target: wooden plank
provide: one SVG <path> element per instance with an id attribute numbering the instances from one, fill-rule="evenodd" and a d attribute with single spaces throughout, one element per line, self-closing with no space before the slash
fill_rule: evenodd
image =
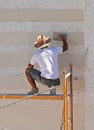
<path id="1" fill-rule="evenodd" d="M 68 81 L 66 77 L 66 68 L 64 68 L 63 75 L 63 83 L 64 81 L 63 86 L 64 100 L 64 130 L 68 130 Z"/>
<path id="2" fill-rule="evenodd" d="M 70 73 L 71 71 L 70 80 L 70 96 L 71 94 L 70 99 L 70 111 L 71 121 L 70 126 L 70 130 L 73 130 L 73 84 L 72 79 L 73 81 L 72 76 L 72 62 L 70 65 Z"/>
<path id="3" fill-rule="evenodd" d="M 27 97 L 28 100 L 29 99 L 42 100 L 63 100 L 63 95 L 61 94 L 52 95 L 46 94 L 38 94 L 40 95 L 32 96 L 31 94 L 31 97 Z M 0 99 L 21 99 L 26 97 L 26 96 L 30 96 L 26 94 L 10 94 L 12 93 L 8 94 L 4 94 L 0 93 Z"/>

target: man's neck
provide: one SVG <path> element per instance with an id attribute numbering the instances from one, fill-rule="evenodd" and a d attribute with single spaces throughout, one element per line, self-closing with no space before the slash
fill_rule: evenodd
<path id="1" fill-rule="evenodd" d="M 42 48 L 40 49 L 43 49 L 49 47 L 47 46 Z"/>

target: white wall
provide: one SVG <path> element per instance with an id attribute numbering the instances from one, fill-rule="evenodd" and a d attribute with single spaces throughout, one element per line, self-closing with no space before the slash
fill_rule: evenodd
<path id="1" fill-rule="evenodd" d="M 93 7 L 91 8 L 89 7 L 90 3 L 86 1 L 82 0 L 40 0 L 0 0 L 0 62 L 0 92 L 18 92 L 26 93 L 30 90 L 30 86 L 25 77 L 24 71 L 28 63 L 30 58 L 35 50 L 36 50 L 33 45 L 37 35 L 42 33 L 53 38 L 53 32 L 64 32 L 68 34 L 67 40 L 69 44 L 69 51 L 59 57 L 59 66 L 61 74 L 61 81 L 62 79 L 62 69 L 65 65 L 68 68 L 69 63 L 72 62 L 73 64 L 73 73 L 74 103 L 74 129 L 79 130 L 84 130 L 89 127 L 90 123 L 87 128 L 88 116 L 87 110 L 85 104 L 91 102 L 90 97 L 88 102 L 85 102 L 85 97 L 84 95 L 88 96 L 88 92 L 93 94 L 93 82 L 91 81 L 93 78 L 93 64 L 89 64 L 93 59 L 93 32 L 91 36 L 91 32 L 93 31 L 93 19 L 92 15 Z M 2 110 L 0 110 L 0 115 L 2 115 L 2 118 L 0 118 L 1 125 L 5 126 L 11 130 L 11 129 L 15 130 L 19 130 L 19 128 L 25 130 L 28 128 L 28 130 L 31 130 L 32 125 L 31 122 L 35 125 L 39 123 L 41 115 L 40 110 L 47 114 L 46 122 L 42 122 L 46 125 L 41 126 L 40 129 L 50 129 L 48 130 L 54 129 L 59 130 L 59 125 L 61 117 L 61 113 L 57 110 L 58 102 L 54 105 L 53 103 L 53 109 L 47 108 L 50 107 L 51 102 L 43 101 L 42 104 L 38 101 L 37 103 L 41 105 L 36 106 L 36 102 L 35 100 L 32 107 L 32 101 L 27 101 L 29 102 L 24 102 L 16 106 Z M 57 44 L 61 45 L 61 42 L 53 41 L 52 45 L 57 45 Z M 4 102 L 8 103 L 10 100 L 4 101 L 6 100 L 0 100 L 2 106 Z M 62 92 L 62 83 L 57 92 Z M 47 89 L 43 86 L 39 85 L 40 90 Z M 37 115 L 33 122 L 33 117 L 34 119 L 36 112 L 37 110 L 38 117 Z M 44 121 L 45 116 L 43 116 L 41 121 Z M 62 104 L 59 109 L 62 110 Z M 47 123 L 48 119 L 52 121 Z M 38 127 L 33 125 L 34 129 Z M 25 121 L 24 118 L 24 114 L 29 116 L 25 116 Z M 52 112 L 52 117 L 51 115 L 49 119 L 49 116 Z M 90 4 L 93 5 L 93 0 Z M 90 78 L 92 73 L 92 79 Z M 36 118 L 37 118 L 36 124 L 35 123 Z M 26 56 L 29 58 L 27 60 Z M 92 89 L 87 89 L 91 87 Z M 17 118 L 16 116 L 15 112 L 17 114 Z M 92 130 L 94 128 L 91 126 Z M 88 83 L 90 86 L 87 86 Z M 47 106 L 44 104 L 47 103 Z M 91 47 L 89 46 L 91 43 Z M 26 120 L 30 120 L 26 122 Z M 27 104 L 30 103 L 30 105 Z M 86 118 L 85 116 L 86 113 Z"/>
<path id="2" fill-rule="evenodd" d="M 94 10 L 94 1 L 92 0 L 88 1 L 86 0 L 85 7 L 86 7 L 85 10 L 85 48 L 87 49 L 86 58 L 85 63 L 86 61 L 85 72 L 85 86 L 86 100 L 85 105 L 86 109 L 85 113 L 86 117 L 85 120 L 86 120 L 85 124 L 85 128 L 86 130 L 90 129 L 93 130 L 93 125 L 94 115 L 93 117 L 94 113 L 94 72 L 93 74 L 94 70 L 94 57 L 93 59 L 94 53 L 93 49 L 94 47 L 94 43 L 93 41 L 94 37 L 94 33 L 93 29 L 94 25 L 93 26 L 94 20 L 94 12 L 93 14 Z"/>

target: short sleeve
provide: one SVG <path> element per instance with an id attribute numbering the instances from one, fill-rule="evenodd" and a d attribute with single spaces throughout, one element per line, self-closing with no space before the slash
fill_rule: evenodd
<path id="1" fill-rule="evenodd" d="M 37 61 L 37 58 L 35 54 L 31 57 L 33 58 L 30 60 L 30 64 L 35 65 Z"/>
<path id="2" fill-rule="evenodd" d="M 58 54 L 62 54 L 63 50 L 63 47 L 59 46 L 56 46 L 56 49 Z"/>

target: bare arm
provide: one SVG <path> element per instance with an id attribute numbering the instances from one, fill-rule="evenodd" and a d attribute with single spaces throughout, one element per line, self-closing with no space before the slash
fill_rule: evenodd
<path id="1" fill-rule="evenodd" d="M 62 45 L 63 51 L 64 52 L 68 50 L 68 44 L 64 36 L 63 35 L 59 35 L 60 38 L 63 42 L 63 47 Z"/>

